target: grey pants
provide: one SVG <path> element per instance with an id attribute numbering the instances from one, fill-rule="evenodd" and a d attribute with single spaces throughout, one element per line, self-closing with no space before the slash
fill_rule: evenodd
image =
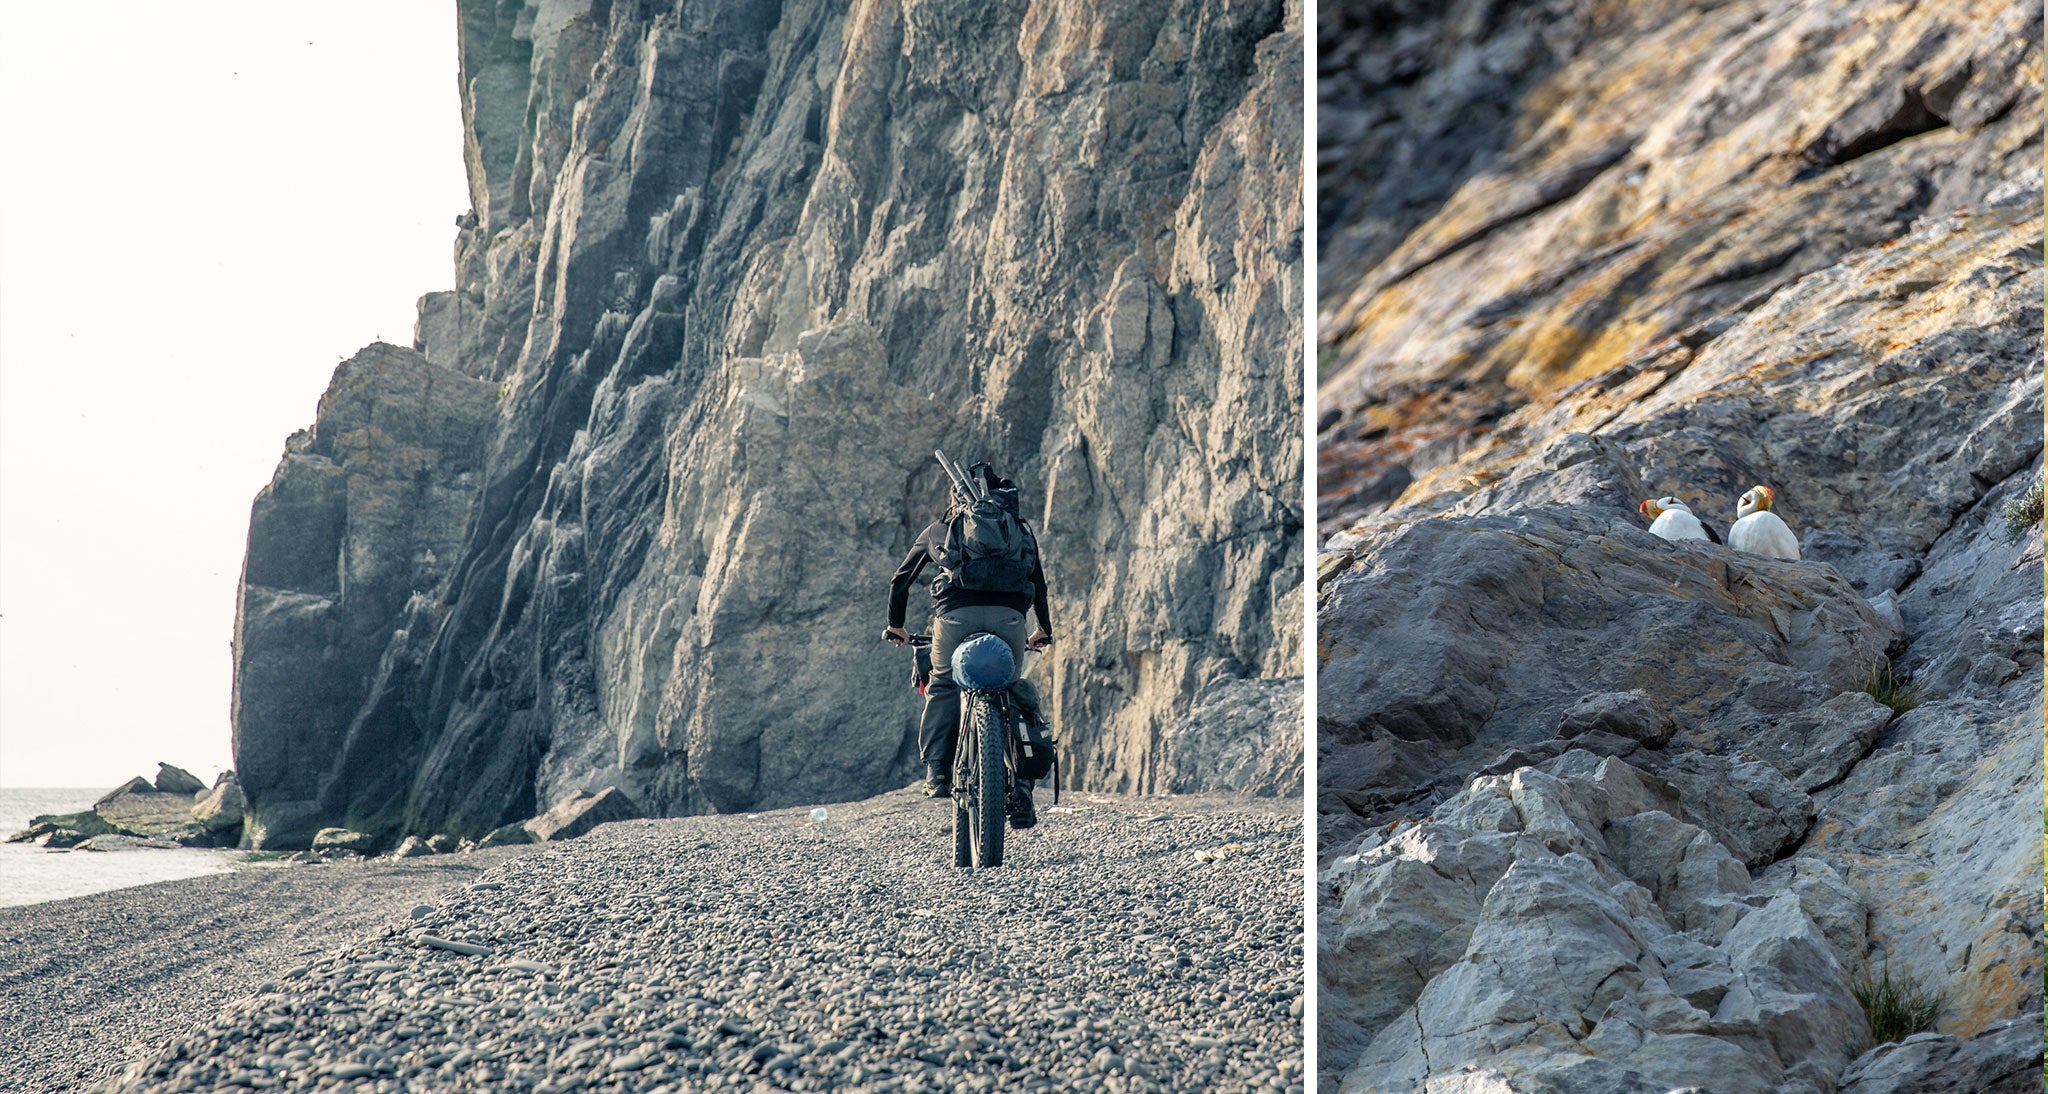
<path id="1" fill-rule="evenodd" d="M 937 618 L 933 626 L 932 665 L 919 733 L 920 756 L 927 765 L 942 765 L 949 771 L 954 758 L 960 717 L 959 689 L 952 677 L 950 662 L 955 647 L 978 632 L 993 633 L 1009 644 L 1019 670 L 1024 666 L 1026 615 L 1010 608 L 984 606 L 956 608 Z"/>

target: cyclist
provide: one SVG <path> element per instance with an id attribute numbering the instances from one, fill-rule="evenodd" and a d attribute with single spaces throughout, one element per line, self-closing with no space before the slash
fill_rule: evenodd
<path id="1" fill-rule="evenodd" d="M 891 581 L 886 640 L 899 645 L 910 641 L 903 626 L 910 589 L 929 562 L 940 568 L 931 586 L 934 611 L 931 670 L 919 732 L 920 755 L 927 768 L 925 794 L 937 798 L 951 797 L 951 777 L 960 719 L 959 693 L 949 665 L 954 647 L 977 632 L 993 633 L 1008 643 L 1021 669 L 1025 650 L 1043 650 L 1052 643 L 1047 590 L 1036 539 L 1018 513 L 1018 487 L 985 463 L 974 464 L 967 473 L 986 484 L 986 495 L 1003 510 L 996 523 L 1009 522 L 1021 535 L 1001 534 L 985 537 L 962 552 L 963 521 L 975 503 L 956 489 L 949 512 L 923 529 Z M 1008 817 L 1013 828 L 1028 828 L 1036 822 L 1029 781 L 1019 779 L 1008 803 Z M 1037 629 L 1026 638 L 1026 612 L 1035 613 Z M 981 543 L 1001 543 L 1005 546 L 982 550 Z"/>

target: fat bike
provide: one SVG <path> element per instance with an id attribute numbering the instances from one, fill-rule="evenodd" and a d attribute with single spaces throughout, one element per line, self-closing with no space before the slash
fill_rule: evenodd
<path id="1" fill-rule="evenodd" d="M 952 659 L 952 676 L 959 689 L 961 710 L 953 773 L 955 866 L 967 868 L 990 868 L 1002 865 L 1008 806 L 1014 785 L 1011 757 L 1012 727 L 1021 714 L 1010 688 L 1017 676 L 1015 660 L 1007 643 L 997 635 L 984 632 L 970 636 L 955 647 Z M 922 666 L 928 662 L 932 638 L 927 633 L 910 636 Z"/>

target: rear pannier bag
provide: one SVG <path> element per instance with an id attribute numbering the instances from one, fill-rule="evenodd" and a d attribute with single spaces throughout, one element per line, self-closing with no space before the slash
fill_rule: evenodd
<path id="1" fill-rule="evenodd" d="M 1017 681 L 1012 687 L 1018 715 L 1013 721 L 1012 770 L 1017 777 L 1034 781 L 1046 778 L 1053 770 L 1057 760 L 1057 744 L 1034 685 L 1028 679 Z"/>

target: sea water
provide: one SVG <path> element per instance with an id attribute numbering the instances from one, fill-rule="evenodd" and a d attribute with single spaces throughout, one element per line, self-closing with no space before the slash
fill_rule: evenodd
<path id="1" fill-rule="evenodd" d="M 0 843 L 0 907 L 37 903 L 157 882 L 224 872 L 235 868 L 231 851 L 205 849 L 130 849 L 110 852 L 52 851 L 30 844 Z M 0 789 L 0 841 L 26 828 L 34 816 L 51 813 L 71 813 L 89 808 L 106 791 L 78 789 Z"/>

